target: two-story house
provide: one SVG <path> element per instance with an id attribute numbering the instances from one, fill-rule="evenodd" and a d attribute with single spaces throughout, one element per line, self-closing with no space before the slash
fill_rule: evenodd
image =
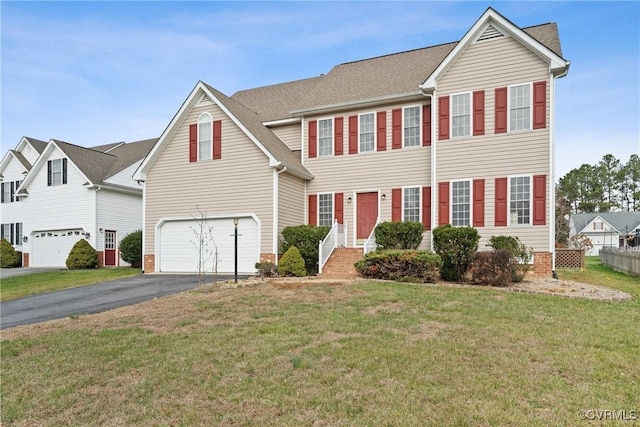
<path id="1" fill-rule="evenodd" d="M 52 139 L 48 143 L 24 136 L 14 150 L 10 150 L 0 164 L 0 173 L 2 181 L 2 204 L 0 204 L 2 221 L 2 235 L 23 253 L 23 266 L 64 267 L 69 252 L 78 239 L 86 239 L 99 253 L 99 265 L 107 266 L 126 265 L 119 255 L 118 243 L 126 234 L 142 228 L 142 187 L 131 178 L 134 172 L 158 139 L 126 143 L 122 142 L 87 148 Z"/>
<path id="2" fill-rule="evenodd" d="M 239 272 L 253 272 L 256 260 L 277 260 L 282 228 L 303 223 L 332 226 L 337 224 L 346 231 L 339 244 L 362 248 L 378 221 L 419 221 L 426 227 L 422 247 L 432 247 L 432 228 L 445 224 L 476 227 L 482 237 L 481 248 L 492 235 L 515 235 L 534 250 L 535 274 L 551 275 L 554 250 L 553 167 L 555 80 L 568 72 L 569 62 L 563 59 L 556 24 L 520 28 L 490 7 L 473 25 L 460 41 L 337 65 L 328 74 L 313 78 L 241 91 L 229 97 L 201 81 L 195 86 L 135 175 L 144 185 L 144 271 L 196 271 L 199 257 L 194 240 L 203 217 L 216 243 L 206 250 L 217 255 L 217 271 L 234 271 L 233 236 L 236 221 L 239 232 Z"/>

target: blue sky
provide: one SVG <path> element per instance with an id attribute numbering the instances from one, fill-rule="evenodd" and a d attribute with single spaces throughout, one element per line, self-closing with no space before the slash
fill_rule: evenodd
<path id="1" fill-rule="evenodd" d="M 230 95 L 239 90 L 315 76 L 326 72 L 340 63 L 459 40 L 489 5 L 521 27 L 550 22 L 558 22 L 564 57 L 573 63 L 568 76 L 557 81 L 556 177 L 584 163 L 594 164 L 607 152 L 626 162 L 632 153 L 640 154 L 640 2 L 220 2 L 1 2 L 1 138 L 2 154 L 15 146 L 23 135 L 45 140 L 56 138 L 87 147 L 123 140 L 128 142 L 159 136 L 199 79 Z"/>

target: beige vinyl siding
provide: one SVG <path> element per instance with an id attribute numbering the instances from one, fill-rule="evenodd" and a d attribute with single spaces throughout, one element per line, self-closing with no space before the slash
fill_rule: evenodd
<path id="1" fill-rule="evenodd" d="M 307 145 L 304 149 L 304 164 L 311 172 L 315 178 L 307 183 L 307 194 L 315 194 L 327 192 L 344 193 L 344 218 L 348 226 L 348 240 L 350 244 L 354 241 L 356 194 L 362 192 L 378 192 L 386 195 L 385 200 L 378 203 L 381 221 L 391 220 L 392 197 L 392 189 L 410 186 L 429 186 L 431 177 L 431 147 L 420 146 L 397 149 L 392 149 L 392 109 L 418 105 L 414 102 L 407 104 L 398 104 L 370 109 L 356 110 L 334 115 L 334 117 L 343 117 L 343 140 L 344 146 L 342 155 L 308 158 Z M 377 115 L 378 111 L 386 111 L 386 151 L 349 154 L 349 116 L 365 113 L 376 113 L 376 142 L 377 140 Z M 305 119 L 304 140 L 308 144 L 308 121 L 316 118 L 310 117 Z M 352 204 L 347 201 L 348 197 L 352 197 Z M 424 241 L 428 248 L 428 239 Z"/>
<path id="2" fill-rule="evenodd" d="M 301 150 L 301 123 L 295 123 L 287 125 L 279 126 L 274 126 L 269 128 L 293 151 L 297 151 Z"/>
<path id="3" fill-rule="evenodd" d="M 281 238 L 281 232 L 284 227 L 298 225 L 306 223 L 305 219 L 304 200 L 305 195 L 304 188 L 304 180 L 287 173 L 281 173 L 279 176 L 279 182 L 278 186 L 279 192 L 278 196 L 279 200 L 278 238 Z"/>
<path id="4" fill-rule="evenodd" d="M 479 230 L 482 237 L 480 247 L 484 247 L 491 235 L 516 235 L 527 245 L 538 251 L 549 251 L 550 216 L 548 208 L 546 226 L 518 226 L 494 227 L 495 178 L 516 175 L 547 175 L 547 207 L 550 207 L 550 172 L 549 93 L 550 85 L 548 64 L 513 38 L 501 37 L 471 44 L 444 74 L 438 83 L 437 97 L 478 90 L 485 90 L 485 135 L 437 140 L 437 182 L 459 179 L 485 179 L 485 226 Z M 543 81 L 547 81 L 547 128 L 527 131 L 516 131 L 499 134 L 494 134 L 494 123 L 495 89 L 511 85 Z"/>
<path id="5" fill-rule="evenodd" d="M 260 222 L 261 230 L 261 252 L 272 253 L 273 213 L 273 173 L 264 154 L 223 112 L 220 108 L 207 101 L 193 108 L 148 172 L 145 187 L 146 194 L 145 219 L 145 254 L 154 254 L 155 226 L 162 217 L 199 217 L 198 210 L 211 216 L 229 215 L 245 213 L 254 213 Z M 189 125 L 197 122 L 197 118 L 203 112 L 209 112 L 215 120 L 222 120 L 222 159 L 189 163 Z"/>

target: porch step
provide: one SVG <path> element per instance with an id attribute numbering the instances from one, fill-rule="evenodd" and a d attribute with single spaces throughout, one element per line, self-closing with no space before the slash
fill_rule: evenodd
<path id="1" fill-rule="evenodd" d="M 323 267 L 320 277 L 326 279 L 353 279 L 359 277 L 353 264 L 364 257 L 362 248 L 336 248 L 331 255 Z"/>

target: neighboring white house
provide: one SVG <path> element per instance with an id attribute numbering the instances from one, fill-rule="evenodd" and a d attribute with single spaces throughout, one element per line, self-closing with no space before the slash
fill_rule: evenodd
<path id="1" fill-rule="evenodd" d="M 584 213 L 572 214 L 570 218 L 570 238 L 577 234 L 582 234 L 589 237 L 594 247 L 585 254 L 590 255 L 598 255 L 599 251 L 605 246 L 620 247 L 625 247 L 625 236 L 627 245 L 637 243 L 633 240 L 629 240 L 637 234 L 637 230 L 640 230 L 640 212 L 608 212 L 604 213 Z"/>
<path id="2" fill-rule="evenodd" d="M 155 143 L 156 139 L 127 143 L 122 142 L 90 148 L 82 147 L 53 139 L 47 143 L 24 136 L 14 151 L 9 151 L 0 164 L 0 176 L 2 180 L 2 201 L 1 208 L 2 236 L 12 243 L 16 249 L 23 252 L 23 265 L 63 267 L 70 250 L 79 239 L 86 239 L 99 252 L 99 266 L 126 265 L 119 255 L 119 242 L 126 234 L 142 228 L 142 189 L 132 178 L 133 173 Z"/>

